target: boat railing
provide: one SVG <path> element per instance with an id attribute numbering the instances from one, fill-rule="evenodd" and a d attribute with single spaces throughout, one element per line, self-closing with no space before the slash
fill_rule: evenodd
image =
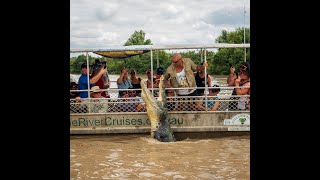
<path id="1" fill-rule="evenodd" d="M 113 88 L 116 87 L 112 85 L 117 84 L 117 81 L 115 80 L 110 80 L 111 86 L 106 90 L 105 88 L 105 91 L 108 91 L 110 97 L 112 98 L 116 98 L 118 97 L 118 93 L 119 89 L 117 88 Z M 222 86 L 227 86 L 227 82 L 226 84 L 227 78 L 215 78 L 212 80 L 212 84 L 219 84 L 217 85 L 224 87 Z M 221 89 L 220 93 L 218 94 L 226 94 L 231 93 L 233 89 Z M 89 90 L 72 90 L 69 92 L 86 92 Z M 206 89 L 203 87 L 199 87 L 196 89 Z M 204 91 L 207 93 L 209 93 L 206 90 Z M 154 88 L 154 90 L 157 90 L 157 88 Z M 77 81 L 74 82 L 78 82 L 78 79 Z M 138 88 L 137 90 L 139 90 Z"/>
<path id="2" fill-rule="evenodd" d="M 214 113 L 219 112 L 237 111 L 244 112 L 250 112 L 249 108 L 244 110 L 239 110 L 239 103 L 243 107 L 244 101 L 250 102 L 250 95 L 237 96 L 232 94 L 232 92 L 235 87 L 228 87 L 225 80 L 220 85 L 220 92 L 216 97 L 218 100 L 213 97 L 208 96 L 208 89 L 211 87 L 206 87 L 204 96 L 183 96 L 167 97 L 168 101 L 167 106 L 169 113 L 173 112 L 176 113 L 181 112 L 185 113 L 206 112 Z M 111 98 L 98 98 L 70 99 L 70 115 L 79 114 L 93 114 L 97 113 L 101 114 L 117 113 L 146 113 L 143 108 L 137 112 L 137 107 L 142 106 L 144 102 L 141 97 L 133 98 L 119 98 L 119 89 L 109 88 L 110 89 L 100 91 L 107 91 Z M 238 44 L 217 43 L 213 44 L 193 44 L 171 45 L 145 45 L 123 46 L 117 47 L 113 46 L 102 49 L 92 48 L 94 49 L 71 49 L 69 53 L 86 53 L 87 75 L 87 83 L 88 89 L 83 91 L 91 92 L 89 85 L 89 52 L 99 53 L 100 52 L 111 52 L 132 50 L 137 51 L 144 50 L 150 52 L 150 64 L 151 74 L 154 74 L 153 54 L 155 50 L 165 50 L 196 49 L 200 50 L 201 62 L 207 62 L 207 56 L 206 54 L 208 49 L 233 48 L 244 48 L 244 52 L 246 52 L 246 48 L 250 48 L 250 44 Z M 216 101 L 220 102 L 218 109 L 214 111 L 207 107 L 208 103 L 211 105 Z M 219 81 L 223 78 L 214 78 L 213 81 Z M 152 87 L 151 92 L 157 91 L 158 89 Z M 246 53 L 244 53 L 244 60 L 246 63 Z M 202 104 L 206 108 L 198 108 Z M 204 72 L 207 73 L 207 68 L 205 67 Z M 207 80 L 207 76 L 205 76 L 205 83 Z M 150 83 L 153 84 L 153 78 Z M 78 90 L 70 90 L 74 92 Z M 158 58 L 157 63 L 158 65 Z"/>
<path id="3" fill-rule="evenodd" d="M 220 86 L 220 92 L 215 96 L 209 96 L 209 93 L 202 96 L 167 96 L 167 102 L 166 106 L 168 110 L 168 112 L 172 112 L 176 113 L 181 112 L 187 113 L 188 112 L 192 113 L 197 112 L 209 112 L 213 113 L 220 112 L 233 112 L 237 111 L 242 112 L 251 112 L 247 107 L 245 110 L 239 110 L 238 105 L 239 103 L 243 103 L 247 104 L 250 97 L 250 95 L 232 95 L 232 90 L 237 87 L 224 86 Z M 138 96 L 136 97 L 123 98 L 119 97 L 119 91 L 131 91 L 133 90 L 138 91 L 142 89 L 101 89 L 98 91 L 107 91 L 111 98 L 92 98 L 74 99 L 70 99 L 70 115 L 79 114 L 95 114 L 118 113 L 126 113 L 130 112 L 137 113 L 146 113 L 145 103 L 142 98 Z M 216 110 L 212 110 L 213 104 L 219 102 L 219 106 Z M 86 92 L 89 90 L 70 90 L 70 92 Z M 166 88 L 166 90 L 173 89 L 171 90 L 182 89 L 189 89 L 187 88 Z M 158 88 L 151 88 L 148 90 L 155 92 L 159 90 Z M 196 89 L 206 89 L 203 87 L 199 87 Z M 211 87 L 207 89 L 215 89 L 215 87 Z M 245 86 L 240 87 L 243 88 L 250 88 Z M 247 102 L 240 102 L 245 101 Z"/>

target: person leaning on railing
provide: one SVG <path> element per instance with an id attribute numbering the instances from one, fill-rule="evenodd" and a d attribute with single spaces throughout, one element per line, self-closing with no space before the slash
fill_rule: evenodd
<path id="1" fill-rule="evenodd" d="M 137 95 L 137 91 L 133 88 L 129 88 L 128 95 L 129 95 L 129 99 L 128 102 L 129 102 L 127 106 L 128 107 L 127 110 L 129 112 L 133 112 L 137 111 L 137 106 L 141 103 L 139 99 L 140 97 L 141 99 L 141 97 Z"/>
<path id="2" fill-rule="evenodd" d="M 178 53 L 177 53 L 173 55 L 171 59 L 172 63 L 167 69 L 164 75 L 165 79 L 166 87 L 181 88 L 191 88 L 189 89 L 179 89 L 175 90 L 177 95 L 180 96 L 198 96 L 197 90 L 196 89 L 197 87 L 195 78 L 194 73 L 197 69 L 197 65 L 189 58 L 182 58 L 182 56 Z M 195 104 L 196 103 L 192 102 L 190 103 L 189 104 L 192 110 L 193 108 L 194 110 Z M 207 63 L 204 63 L 205 66 L 207 66 Z M 167 80 L 170 79 L 170 81 Z M 190 100 L 190 98 L 187 99 Z"/>
<path id="3" fill-rule="evenodd" d="M 70 90 L 74 90 L 78 90 L 78 86 L 76 82 L 70 82 Z M 74 99 L 79 96 L 79 92 L 72 92 L 70 91 L 70 96 L 69 94 L 70 99 Z"/>
<path id="4" fill-rule="evenodd" d="M 170 89 L 171 90 L 166 90 L 167 104 L 166 103 L 168 111 L 177 111 L 178 109 L 178 101 L 177 103 L 176 98 L 173 98 L 171 97 L 175 97 L 175 91 Z"/>
<path id="5" fill-rule="evenodd" d="M 102 90 L 101 92 L 99 86 L 94 86 L 91 88 L 92 92 L 90 93 L 90 97 L 92 98 L 90 103 L 89 104 L 90 109 L 89 107 L 91 113 L 103 113 L 108 112 L 108 107 L 107 98 L 106 100 L 104 96 L 102 96 Z"/>
<path id="6" fill-rule="evenodd" d="M 209 89 L 209 94 L 207 98 L 207 110 L 210 111 L 214 111 L 218 110 L 219 106 L 221 103 L 219 100 L 218 102 L 219 98 L 217 96 L 220 91 L 220 89 L 218 85 L 213 85 L 212 88 Z M 206 99 L 204 97 L 201 102 L 202 102 L 200 106 L 199 108 L 198 106 L 198 110 L 204 111 L 206 106 L 206 101 L 205 103 Z M 216 97 L 213 97 L 214 96 Z"/>
<path id="7" fill-rule="evenodd" d="M 80 101 L 80 99 L 79 92 L 72 92 L 70 91 L 70 96 L 69 94 L 71 104 L 70 105 L 70 112 L 73 113 L 77 113 L 80 109 L 80 105 L 78 104 Z M 70 90 L 74 90 L 78 90 L 78 84 L 77 86 L 76 82 L 70 82 Z"/>
<path id="8" fill-rule="evenodd" d="M 137 108 L 139 104 L 141 104 L 140 100 L 139 99 L 140 97 L 136 95 L 136 90 L 130 87 L 128 91 L 122 91 L 122 94 L 121 99 L 118 100 L 118 112 L 133 112 L 137 111 Z"/>
<path id="9" fill-rule="evenodd" d="M 129 96 L 128 91 L 120 91 L 118 92 L 122 94 L 121 95 L 117 100 L 118 103 L 116 105 L 114 111 L 117 112 L 126 112 L 127 110 L 128 100 Z"/>

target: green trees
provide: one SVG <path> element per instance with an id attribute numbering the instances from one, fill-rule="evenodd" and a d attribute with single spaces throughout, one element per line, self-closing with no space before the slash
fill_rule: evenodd
<path id="1" fill-rule="evenodd" d="M 223 75 L 229 74 L 229 70 L 230 66 L 229 64 L 232 64 L 236 69 L 237 70 L 242 62 L 244 62 L 244 49 L 240 48 L 223 48 L 218 50 L 218 51 L 214 56 L 212 60 L 208 62 L 210 64 L 208 70 L 211 74 L 225 74 Z M 228 32 L 224 30 L 222 30 L 221 35 L 217 38 L 215 42 L 218 43 L 242 44 L 244 39 L 244 29 L 242 28 L 237 28 L 236 30 L 232 32 Z M 245 32 L 246 43 L 250 43 L 250 30 L 246 27 Z M 246 61 L 250 63 L 250 48 L 246 48 Z"/>
<path id="2" fill-rule="evenodd" d="M 244 49 L 240 48 L 221 48 L 215 53 L 212 51 L 207 51 L 206 53 L 208 64 L 209 64 L 208 71 L 209 74 L 220 75 L 225 75 L 229 73 L 229 64 L 231 64 L 238 69 L 240 65 L 244 60 Z M 150 69 L 150 52 L 140 55 L 133 56 L 129 58 L 121 59 L 116 59 L 103 57 L 99 58 L 89 56 L 89 61 L 92 65 L 95 59 L 100 59 L 100 61 L 106 61 L 109 73 L 110 74 L 119 74 L 122 66 L 124 66 L 129 69 L 136 69 L 138 74 L 144 74 L 147 69 Z M 241 44 L 243 43 L 244 33 L 243 28 L 238 28 L 234 31 L 228 32 L 224 30 L 220 34 L 215 41 L 217 43 L 230 43 Z M 165 69 L 171 64 L 170 58 L 173 53 L 168 53 L 162 50 L 153 50 L 153 70 L 155 71 L 157 67 L 157 59 L 159 62 L 159 66 Z M 134 32 L 129 38 L 123 46 L 138 45 L 152 45 L 151 39 L 145 39 L 145 32 L 141 30 Z M 86 61 L 86 55 L 81 55 L 76 58 L 70 58 L 70 72 L 80 74 L 81 72 L 80 65 Z M 196 64 L 200 64 L 201 58 L 200 51 L 190 50 L 185 52 L 181 52 L 181 56 L 191 58 Z M 245 31 L 246 43 L 250 43 L 250 29 L 246 28 Z M 250 60 L 250 48 L 246 48 L 246 61 L 249 62 Z"/>
<path id="3" fill-rule="evenodd" d="M 77 57 L 71 57 L 70 60 L 70 72 L 73 73 L 74 73 L 76 69 L 75 69 L 74 65 L 76 58 Z"/>
<path id="4" fill-rule="evenodd" d="M 122 63 L 118 68 L 120 72 L 121 67 L 124 66 L 130 70 L 132 69 L 136 69 L 138 74 L 140 73 L 144 74 L 145 71 L 150 68 L 150 53 L 145 53 L 145 54 L 133 56 L 122 60 L 121 59 Z M 126 42 L 124 45 L 125 46 L 138 45 L 152 45 L 152 43 L 150 39 L 145 40 L 145 32 L 141 30 L 139 31 L 134 31 L 134 32 Z M 117 74 L 120 73 L 119 71 Z"/>
<path id="5" fill-rule="evenodd" d="M 124 45 L 124 46 L 137 45 L 152 45 L 151 40 L 149 39 L 145 40 L 145 32 L 141 30 L 139 31 L 135 31 L 131 36 L 126 42 Z"/>
<path id="6" fill-rule="evenodd" d="M 84 55 L 80 55 L 76 58 L 70 58 L 70 73 L 73 74 L 81 74 L 81 64 L 86 63 L 87 61 L 87 57 Z M 90 65 L 93 64 L 95 59 L 100 59 L 102 58 L 91 57 L 93 56 L 88 56 L 89 58 L 89 63 Z"/>

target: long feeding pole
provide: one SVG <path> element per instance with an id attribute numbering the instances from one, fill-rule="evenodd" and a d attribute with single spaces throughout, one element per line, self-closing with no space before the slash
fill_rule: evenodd
<path id="1" fill-rule="evenodd" d="M 246 14 L 245 7 L 245 2 L 244 5 L 244 45 L 245 43 L 245 12 Z M 244 48 L 244 62 L 246 62 L 246 48 Z"/>
<path id="2" fill-rule="evenodd" d="M 87 69 L 87 83 L 88 87 L 87 85 L 88 89 L 88 97 L 90 100 L 90 81 L 89 72 L 90 74 L 89 69 L 89 62 L 88 51 L 86 54 Z"/>
<path id="3" fill-rule="evenodd" d="M 153 82 L 154 84 L 153 79 L 153 51 L 151 48 L 150 52 L 151 64 L 151 80 L 152 94 L 154 94 L 154 92 L 153 87 L 154 89 Z"/>

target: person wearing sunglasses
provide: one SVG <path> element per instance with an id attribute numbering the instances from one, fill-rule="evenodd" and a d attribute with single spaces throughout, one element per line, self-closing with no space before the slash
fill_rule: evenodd
<path id="1" fill-rule="evenodd" d="M 189 58 L 182 58 L 181 53 L 177 53 L 173 55 L 171 59 L 172 63 L 167 69 L 164 75 L 165 79 L 165 83 L 171 83 L 168 86 L 176 88 L 191 88 L 189 89 L 182 89 L 176 90 L 176 92 L 180 97 L 180 95 L 184 96 L 191 95 L 197 95 L 196 86 L 197 88 L 196 83 L 194 75 L 194 71 L 198 70 L 197 69 L 197 65 Z M 167 80 L 172 79 L 169 81 Z"/>
<path id="2" fill-rule="evenodd" d="M 181 88 L 183 89 L 179 89 L 175 90 L 177 95 L 180 96 L 198 96 L 197 90 L 196 89 L 197 87 L 195 78 L 194 73 L 197 69 L 197 65 L 189 58 L 183 58 L 180 53 L 177 53 L 173 55 L 171 59 L 172 63 L 167 69 L 164 75 L 165 83 L 166 83 L 166 87 Z M 195 104 L 194 102 L 190 103 L 189 104 L 191 109 L 193 109 Z M 202 64 L 207 67 L 207 63 Z"/>

